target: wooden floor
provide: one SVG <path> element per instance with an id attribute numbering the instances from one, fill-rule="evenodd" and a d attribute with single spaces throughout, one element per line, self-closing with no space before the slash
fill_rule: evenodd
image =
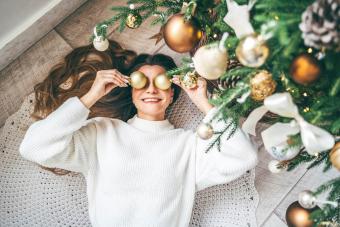
<path id="1" fill-rule="evenodd" d="M 125 2 L 121 0 L 89 0 L 71 15 L 9 65 L 5 69 L 0 72 L 0 133 L 6 119 L 18 109 L 26 95 L 32 92 L 34 84 L 44 79 L 47 75 L 49 69 L 73 48 L 87 44 L 95 24 L 112 16 L 109 6 L 123 4 Z M 286 209 L 292 202 L 297 200 L 297 196 L 300 191 L 307 189 L 314 189 L 322 182 L 335 177 L 338 173 L 334 170 L 323 173 L 320 168 L 313 169 L 308 171 L 305 168 L 301 167 L 294 171 L 277 174 L 273 174 L 268 171 L 267 165 L 271 158 L 264 150 L 262 145 L 260 145 L 260 162 L 256 169 L 256 187 L 260 195 L 260 203 L 257 210 L 257 217 L 259 226 L 274 227 L 281 227 L 286 226 L 285 221 L 285 213 Z M 126 29 L 123 33 L 119 33 L 114 30 L 116 28 L 110 28 L 109 33 L 109 37 L 121 43 L 123 47 L 132 49 L 138 52 L 156 53 L 164 53 L 174 57 L 178 64 L 183 56 L 172 51 L 162 42 L 155 46 L 154 40 L 148 40 L 149 37 L 158 32 L 159 28 L 150 26 L 149 23 L 145 23 L 139 28 L 134 30 Z"/>

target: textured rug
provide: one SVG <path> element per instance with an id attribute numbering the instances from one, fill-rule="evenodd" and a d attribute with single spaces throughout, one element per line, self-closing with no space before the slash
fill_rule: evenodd
<path id="1" fill-rule="evenodd" d="M 19 146 L 28 128 L 34 121 L 30 116 L 34 103 L 34 92 L 26 97 L 19 110 L 8 118 L 5 123 L 0 138 L 0 220 L 0 226 L 73 226 L 91 226 L 88 215 L 88 208 L 86 192 L 86 183 L 84 178 L 81 174 L 71 173 L 62 176 L 58 176 L 21 157 L 19 151 Z M 190 227 L 231 227 L 235 226 L 256 227 L 255 211 L 259 201 L 258 194 L 254 186 L 255 170 L 253 169 L 237 179 L 227 184 L 217 185 L 196 193 Z M 189 99 L 183 91 L 173 107 L 167 111 L 167 118 L 177 127 L 195 130 L 203 118 L 203 115 Z"/>

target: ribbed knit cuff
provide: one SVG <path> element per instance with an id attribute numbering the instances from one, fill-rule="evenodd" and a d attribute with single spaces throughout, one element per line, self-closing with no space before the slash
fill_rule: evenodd
<path id="1" fill-rule="evenodd" d="M 48 114 L 47 118 L 52 118 L 54 119 L 54 123 L 65 125 L 66 124 L 73 124 L 76 122 L 83 122 L 88 119 L 87 118 L 90 112 L 90 111 L 82 102 L 77 96 L 75 96 L 68 99 L 54 111 L 49 115 Z"/>

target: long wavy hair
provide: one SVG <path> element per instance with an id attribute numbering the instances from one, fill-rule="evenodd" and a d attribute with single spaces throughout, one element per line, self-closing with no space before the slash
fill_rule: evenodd
<path id="1" fill-rule="evenodd" d="M 88 92 L 92 85 L 95 79 L 97 71 L 109 69 L 116 69 L 127 76 L 132 72 L 139 69 L 143 65 L 159 65 L 168 70 L 176 67 L 176 65 L 171 57 L 161 54 L 152 55 L 144 54 L 137 55 L 134 51 L 124 49 L 115 41 L 109 40 L 110 44 L 108 50 L 102 52 L 95 49 L 92 44 L 76 48 L 66 55 L 62 62 L 54 66 L 50 71 L 47 77 L 41 82 L 34 86 L 35 98 L 33 113 L 31 115 L 34 119 L 39 120 L 44 118 L 56 109 L 65 101 L 69 98 L 76 96 L 80 98 Z M 88 118 L 99 117 L 104 117 L 117 118 L 126 121 L 135 115 L 137 111 L 132 101 L 131 86 L 127 87 L 117 87 L 97 101 L 90 109 L 90 113 Z M 48 170 L 58 175 L 64 175 L 72 172 L 58 168 L 49 168 L 40 165 L 41 168 Z M 171 84 L 174 91 L 173 104 L 179 96 L 180 89 L 176 84 Z"/>

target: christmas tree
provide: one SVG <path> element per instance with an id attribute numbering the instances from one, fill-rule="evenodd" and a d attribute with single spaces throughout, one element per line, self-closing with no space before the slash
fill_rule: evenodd
<path id="1" fill-rule="evenodd" d="M 340 169 L 340 56 L 340 0 L 296 0 L 292 1 L 270 0 L 233 0 L 198 0 L 194 1 L 172 0 L 129 0 L 126 6 L 113 7 L 114 16 L 96 25 L 92 39 L 97 50 L 105 50 L 108 46 L 106 35 L 106 28 L 118 22 L 121 33 L 126 27 L 136 29 L 149 17 L 153 18 L 152 25 L 161 24 L 161 30 L 153 37 L 158 41 L 163 39 L 172 50 L 181 53 L 189 52 L 192 58 L 185 59 L 179 68 L 167 72 L 168 78 L 179 74 L 182 83 L 189 87 L 194 86 L 198 75 L 204 77 L 214 85 L 210 102 L 218 107 L 224 118 L 234 118 L 234 124 L 229 126 L 235 128 L 241 117 L 248 118 L 241 127 L 250 134 L 254 134 L 256 123 L 260 120 L 272 125 L 261 134 L 266 149 L 275 160 L 270 168 L 274 172 L 281 168 L 289 171 L 304 163 L 309 163 L 308 169 L 325 163 L 324 171 L 334 168 Z M 314 226 L 336 226 L 340 219 L 340 176 L 322 185 L 315 192 L 307 191 L 301 192 L 297 204 L 291 204 L 286 213 L 297 207 L 309 212 L 309 218 Z M 321 209 L 316 206 L 318 195 L 328 190 L 328 200 Z M 229 133 L 231 137 L 233 130 L 226 130 L 215 134 Z M 211 130 L 209 123 L 199 130 Z M 220 135 L 211 146 L 218 146 Z M 293 226 L 295 221 L 288 218 L 287 223 Z"/>

